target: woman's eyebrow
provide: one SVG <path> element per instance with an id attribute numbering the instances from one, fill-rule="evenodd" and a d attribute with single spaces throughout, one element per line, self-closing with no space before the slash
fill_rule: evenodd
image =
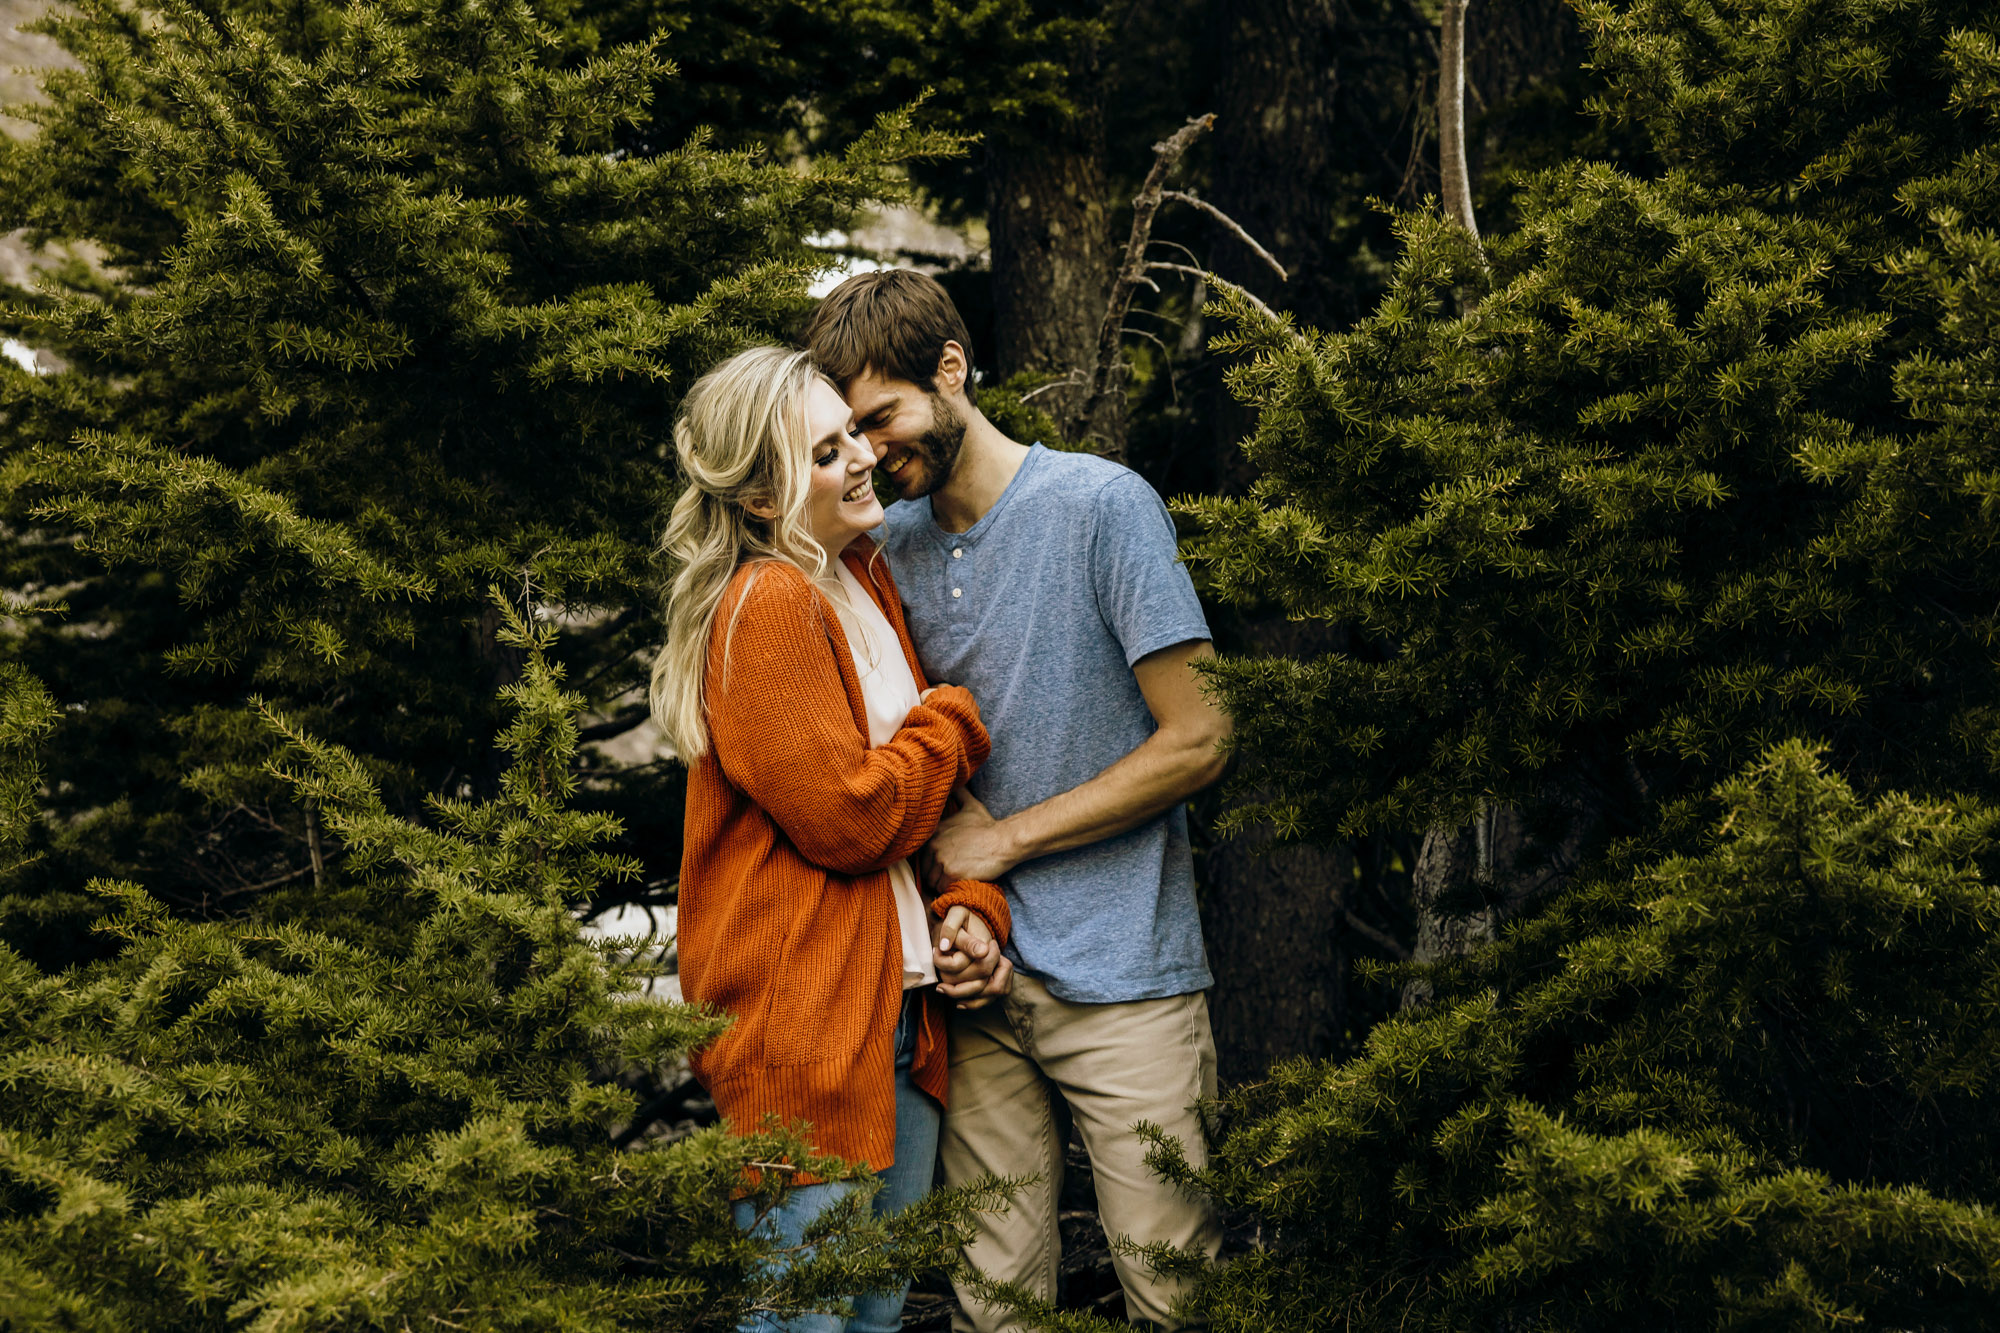
<path id="1" fill-rule="evenodd" d="M 844 432 L 840 430 L 835 430 L 829 432 L 812 446 L 816 452 L 822 448 L 837 447 Z"/>

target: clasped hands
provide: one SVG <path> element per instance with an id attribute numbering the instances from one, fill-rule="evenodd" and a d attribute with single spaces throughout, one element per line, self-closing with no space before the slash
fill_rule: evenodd
<path id="1" fill-rule="evenodd" d="M 1012 963 L 1004 957 L 984 919 L 963 905 L 951 907 L 936 930 L 937 942 L 933 950 L 933 962 L 939 978 L 939 992 L 962 1009 L 978 1009 L 1005 995 L 1011 987 Z"/>
<path id="2" fill-rule="evenodd" d="M 1011 962 L 1004 957 L 985 920 L 962 905 L 950 908 L 936 932 L 938 940 L 933 959 L 939 978 L 939 991 L 963 1009 L 978 1009 L 1009 992 L 1013 970 Z M 926 885 L 935 893 L 963 878 L 996 881 L 1014 865 L 996 853 L 996 822 L 982 804 L 961 788 L 955 795 L 958 809 L 941 821 L 930 843 L 919 854 L 919 867 Z"/>

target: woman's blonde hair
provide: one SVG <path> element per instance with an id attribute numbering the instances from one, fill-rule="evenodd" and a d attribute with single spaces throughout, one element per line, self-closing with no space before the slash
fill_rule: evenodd
<path id="1" fill-rule="evenodd" d="M 826 576 L 833 558 L 805 527 L 812 466 L 806 398 L 814 381 L 827 382 L 814 368 L 810 353 L 756 346 L 735 355 L 709 370 L 685 396 L 673 432 L 684 488 L 673 507 L 660 545 L 673 570 L 666 601 L 666 641 L 653 666 L 649 696 L 651 712 L 680 759 L 690 763 L 707 750 L 704 679 L 712 624 L 732 575 L 745 560 L 776 559 L 796 566 L 816 581 Z M 768 521 L 751 515 L 747 502 L 769 500 L 777 515 Z"/>

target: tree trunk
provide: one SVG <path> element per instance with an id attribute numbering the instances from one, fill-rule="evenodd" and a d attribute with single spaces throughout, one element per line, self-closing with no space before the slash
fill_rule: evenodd
<path id="1" fill-rule="evenodd" d="M 1269 829 L 1258 829 L 1217 844 L 1206 857 L 1202 917 L 1215 983 L 1208 996 L 1220 1077 L 1224 1085 L 1256 1080 L 1276 1061 L 1299 1056 L 1323 1057 L 1338 1052 L 1346 1026 L 1346 988 L 1349 963 L 1343 915 L 1353 874 L 1353 858 L 1346 847 L 1289 846 L 1272 849 Z"/>
<path id="2" fill-rule="evenodd" d="M 1637 789 L 1632 778 L 1589 781 L 1574 773 L 1568 782 L 1551 786 L 1536 803 L 1534 823 L 1515 805 L 1484 802 L 1465 825 L 1433 827 L 1426 833 L 1412 878 L 1411 893 L 1418 925 L 1412 961 L 1427 962 L 1464 955 L 1497 938 L 1505 921 L 1565 882 L 1590 848 L 1598 846 L 1616 821 L 1615 808 L 1631 804 Z M 1407 1007 L 1430 999 L 1430 986 L 1418 981 L 1405 987 L 1402 999 Z"/>
<path id="3" fill-rule="evenodd" d="M 1211 38 L 1222 56 L 1215 106 L 1212 201 L 1273 253 L 1291 276 L 1283 283 L 1240 242 L 1218 227 L 1212 233 L 1208 261 L 1214 271 L 1310 323 L 1327 322 L 1332 305 L 1326 253 L 1333 211 L 1331 149 L 1335 133 L 1334 6 L 1327 0 L 1242 0 L 1216 9 Z M 1254 830 L 1215 845 L 1204 862 L 1204 926 L 1216 983 L 1209 999 L 1223 1081 L 1253 1080 L 1278 1059 L 1335 1054 L 1345 1036 L 1349 954 L 1345 912 L 1355 864 L 1349 847 L 1292 846 L 1271 850 L 1269 830 Z M 1232 622 L 1218 616 L 1219 636 L 1231 650 L 1310 657 L 1338 646 L 1339 632 L 1260 616 Z M 1252 477 L 1238 445 L 1255 422 L 1216 380 L 1209 385 L 1215 432 L 1214 486 L 1240 494 Z"/>
<path id="4" fill-rule="evenodd" d="M 1522 855 L 1524 837 L 1517 811 L 1511 806 L 1483 805 L 1470 823 L 1456 826 L 1436 825 L 1425 834 L 1412 877 L 1412 898 L 1418 925 L 1412 961 L 1427 962 L 1464 955 L 1493 940 L 1506 913 L 1509 880 Z M 1432 995 L 1426 982 L 1412 982 L 1404 988 L 1404 1005 L 1424 1004 Z"/>
<path id="5" fill-rule="evenodd" d="M 1478 239 L 1479 233 L 1472 203 L 1467 150 L 1465 114 L 1465 20 L 1469 0 L 1444 0 L 1441 26 L 1439 88 L 1437 97 L 1443 211 Z"/>
<path id="6" fill-rule="evenodd" d="M 1291 277 L 1283 284 L 1236 239 L 1217 228 L 1212 233 L 1210 264 L 1216 273 L 1254 291 L 1275 308 L 1292 311 L 1308 324 L 1329 325 L 1336 299 L 1327 265 L 1336 190 L 1333 152 L 1339 132 L 1335 106 L 1337 87 L 1336 18 L 1333 0 L 1239 0 L 1216 8 L 1218 28 L 1211 35 L 1222 54 L 1215 109 L 1213 200 L 1284 264 Z M 1234 452 L 1236 435 L 1224 442 Z"/>
<path id="7" fill-rule="evenodd" d="M 1601 795 L 1619 782 L 1578 782 L 1571 796 L 1555 796 L 1549 808 L 1567 811 L 1567 827 L 1554 847 L 1538 845 L 1514 806 L 1485 806 L 1468 825 L 1434 827 L 1426 833 L 1412 879 L 1412 899 L 1417 918 L 1415 962 L 1463 955 L 1496 937 L 1506 918 L 1561 882 L 1587 839 L 1595 838 L 1616 798 L 1606 801 Z M 1540 81 L 1559 78 L 1584 58 L 1584 43 L 1572 12 L 1559 0 L 1533 0 L 1483 9 L 1468 38 L 1468 0 L 1445 0 L 1440 33 L 1439 129 L 1443 211 L 1479 237 L 1469 182 L 1474 148 L 1466 132 L 1466 96 L 1487 109 L 1503 105 Z M 1405 1005 L 1428 1000 L 1429 987 L 1416 982 L 1404 990 Z"/>
<path id="8" fill-rule="evenodd" d="M 1036 139 L 1010 133 L 988 147 L 987 189 L 995 336 L 992 361 L 1002 379 L 1025 372 L 1074 377 L 1074 385 L 1045 393 L 1052 415 L 1062 419 L 1084 401 L 1097 350 L 1097 338 L 1110 278 L 1111 246 L 1108 232 L 1106 151 L 1099 88 L 1076 93 L 1085 110 L 1065 132 Z M 1125 425 L 1122 397 L 1102 405 L 1092 424 L 1093 432 L 1122 449 Z"/>

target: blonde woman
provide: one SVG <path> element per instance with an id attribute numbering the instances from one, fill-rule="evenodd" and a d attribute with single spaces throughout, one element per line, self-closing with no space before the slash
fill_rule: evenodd
<path id="1" fill-rule="evenodd" d="M 674 432 L 686 488 L 674 507 L 663 544 L 676 567 L 667 603 L 668 641 L 653 670 L 652 711 L 690 769 L 679 912 L 680 974 L 685 996 L 731 1012 L 734 1025 L 696 1060 L 696 1071 L 731 1124 L 752 1130 L 768 1116 L 808 1124 L 815 1149 L 874 1166 L 884 1181 L 874 1207 L 893 1212 L 929 1191 L 946 1084 L 944 1004 L 978 1005 L 1006 988 L 1007 905 L 995 885 L 962 880 L 927 904 L 908 863 L 991 747 L 973 699 L 960 687 L 927 685 L 907 635 L 894 582 L 867 534 L 884 520 L 871 483 L 876 456 L 837 392 L 803 353 L 756 347 L 717 365 L 690 390 Z M 750 1329 L 884 1333 L 899 1327 L 903 1290 L 858 1296 L 852 1321 L 820 1315 L 781 1324 L 759 1315 Z M 762 1226 L 788 1247 L 850 1183 L 810 1183 L 761 1222 L 748 1200 L 737 1202 L 739 1226 Z"/>

